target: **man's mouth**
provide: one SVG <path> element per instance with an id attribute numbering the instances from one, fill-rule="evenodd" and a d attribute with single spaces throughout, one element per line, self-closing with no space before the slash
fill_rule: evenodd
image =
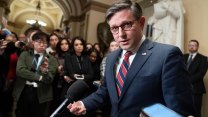
<path id="1" fill-rule="evenodd" d="M 123 46 L 124 45 L 128 44 L 128 40 L 125 40 L 120 42 Z"/>

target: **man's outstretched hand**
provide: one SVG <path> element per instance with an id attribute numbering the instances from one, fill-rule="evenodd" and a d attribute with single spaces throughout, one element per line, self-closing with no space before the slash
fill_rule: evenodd
<path id="1" fill-rule="evenodd" d="M 68 110 L 72 113 L 76 115 L 85 115 L 86 113 L 86 108 L 85 108 L 83 103 L 80 101 L 76 101 L 78 102 L 71 103 L 67 106 Z"/>

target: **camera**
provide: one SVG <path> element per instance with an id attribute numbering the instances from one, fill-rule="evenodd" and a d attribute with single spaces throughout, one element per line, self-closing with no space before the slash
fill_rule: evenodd
<path id="1" fill-rule="evenodd" d="M 21 41 L 19 43 L 20 48 L 21 47 L 22 47 L 26 45 L 26 43 Z"/>

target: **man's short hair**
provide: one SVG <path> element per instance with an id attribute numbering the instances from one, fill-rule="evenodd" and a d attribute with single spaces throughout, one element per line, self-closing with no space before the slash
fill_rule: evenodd
<path id="1" fill-rule="evenodd" d="M 131 10 L 133 13 L 136 20 L 141 19 L 139 18 L 143 15 L 141 6 L 137 3 L 136 2 L 132 2 L 129 0 L 125 0 L 120 1 L 114 4 L 107 10 L 106 15 L 106 19 L 108 23 L 109 21 L 115 13 L 116 13 L 122 10 L 127 9 Z"/>
<path id="2" fill-rule="evenodd" d="M 46 33 L 40 31 L 36 33 L 32 36 L 32 40 L 34 41 L 39 40 L 47 42 L 48 36 Z"/>
<path id="3" fill-rule="evenodd" d="M 197 40 L 193 39 L 194 40 L 190 40 L 189 42 L 193 42 L 197 43 L 198 48 L 199 46 L 199 42 Z"/>

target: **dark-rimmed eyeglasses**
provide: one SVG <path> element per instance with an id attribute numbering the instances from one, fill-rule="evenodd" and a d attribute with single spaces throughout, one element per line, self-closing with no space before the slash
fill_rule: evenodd
<path id="1" fill-rule="evenodd" d="M 116 26 L 110 27 L 110 32 L 111 30 L 112 34 L 118 34 L 119 30 L 119 27 L 124 31 L 128 31 L 131 30 L 131 29 L 133 25 L 136 20 L 132 20 L 134 21 L 127 21 L 120 25 L 120 26 Z"/>
<path id="2" fill-rule="evenodd" d="M 47 42 L 39 40 L 34 41 L 37 42 L 39 44 L 47 45 Z"/>

